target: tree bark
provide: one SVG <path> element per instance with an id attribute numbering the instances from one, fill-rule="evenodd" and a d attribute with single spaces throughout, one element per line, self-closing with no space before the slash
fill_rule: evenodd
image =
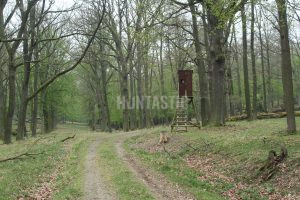
<path id="1" fill-rule="evenodd" d="M 271 110 L 273 107 L 274 101 L 273 97 L 272 80 L 271 66 L 270 59 L 270 43 L 266 30 L 263 31 L 265 31 L 266 47 L 266 51 L 267 67 L 267 75 L 268 73 L 267 82 L 267 89 L 268 93 L 267 98 L 268 106 L 268 110 Z"/>
<path id="2" fill-rule="evenodd" d="M 265 68 L 264 51 L 263 46 L 263 42 L 261 28 L 262 28 L 261 25 L 261 20 L 262 14 L 260 9 L 260 21 L 258 23 L 259 34 L 260 48 L 260 52 L 262 72 L 263 89 L 263 107 L 265 112 L 269 111 L 268 110 L 267 103 L 267 96 L 266 85 Z"/>
<path id="3" fill-rule="evenodd" d="M 254 0 L 251 0 L 251 48 L 251 54 L 252 68 L 253 86 L 253 107 L 252 118 L 255 119 L 257 118 L 257 82 L 256 65 L 256 61 L 254 45 L 255 41 L 254 35 L 255 13 L 255 4 Z"/>
<path id="4" fill-rule="evenodd" d="M 190 0 L 189 3 L 192 16 L 192 26 L 194 42 L 195 49 L 196 53 L 196 57 L 195 62 L 197 66 L 198 77 L 199 81 L 200 95 L 201 118 L 203 126 L 207 125 L 208 121 L 207 107 L 208 108 L 209 108 L 208 87 L 206 73 L 204 62 L 202 54 L 202 50 L 200 42 L 198 26 L 194 1 Z"/>
<path id="5" fill-rule="evenodd" d="M 225 109 L 224 104 L 225 106 L 225 94 L 224 90 L 225 82 L 225 60 L 226 62 L 225 53 L 225 48 L 224 27 L 220 27 L 221 23 L 218 16 L 209 8 L 207 12 L 208 16 L 208 21 L 210 28 L 210 44 L 211 48 L 210 52 L 211 56 L 213 69 L 212 76 L 213 89 L 212 108 L 211 115 L 212 113 L 211 122 L 218 126 L 225 124 L 225 118 L 224 114 Z"/>
<path id="6" fill-rule="evenodd" d="M 138 38 L 137 45 L 137 62 L 136 66 L 137 74 L 137 86 L 138 100 L 140 101 L 136 102 L 139 104 L 137 105 L 139 116 L 139 120 L 138 124 L 139 128 L 143 128 L 145 127 L 144 114 L 144 109 L 146 109 L 142 106 L 144 105 L 143 99 L 144 97 L 143 92 L 142 73 L 142 57 L 143 59 L 142 45 L 140 39 L 141 38 Z M 137 26 L 137 33 L 141 34 L 141 29 L 139 20 L 141 20 L 138 17 Z"/>
<path id="7" fill-rule="evenodd" d="M 166 95 L 165 89 L 165 85 L 164 70 L 163 54 L 163 45 L 164 45 L 163 41 L 163 37 L 164 36 L 160 35 L 160 41 L 159 56 L 159 61 L 160 65 L 159 63 L 160 69 L 160 76 L 161 90 L 161 94 L 162 96 Z"/>
<path id="8" fill-rule="evenodd" d="M 29 28 L 25 27 L 24 32 L 24 36 L 25 40 L 23 40 L 23 51 L 24 73 L 24 78 L 22 86 L 22 90 L 21 94 L 18 121 L 17 136 L 17 140 L 23 140 L 25 135 L 26 135 L 26 119 L 28 103 L 29 82 L 30 78 L 31 68 L 31 64 L 33 52 L 35 36 L 35 7 L 33 7 L 30 13 L 29 22 Z M 32 37 L 29 39 L 30 35 Z"/>
<path id="9" fill-rule="evenodd" d="M 49 117 L 49 113 L 47 103 L 47 92 L 45 88 L 44 91 L 43 89 L 41 93 L 42 99 L 42 106 L 43 122 L 43 127 L 42 132 L 44 133 L 48 133 L 50 132 Z"/>
<path id="10" fill-rule="evenodd" d="M 282 76 L 282 80 L 284 95 L 284 101 L 285 107 L 287 114 L 287 131 L 291 133 L 297 132 L 296 131 L 296 126 L 294 109 L 294 105 L 293 82 L 293 77 L 292 70 L 291 57 L 289 39 L 289 34 L 287 18 L 287 13 L 286 0 L 276 0 L 277 8 L 278 10 L 280 35 L 281 53 L 281 60 Z"/>
<path id="11" fill-rule="evenodd" d="M 5 121 L 4 141 L 5 144 L 10 144 L 11 142 L 12 128 L 12 124 L 14 113 L 15 108 L 16 84 L 15 86 L 16 78 L 16 69 L 14 63 L 14 55 L 10 55 L 12 56 L 9 56 L 8 73 L 8 98 L 9 98 L 8 102 L 8 106 L 7 115 Z"/>
<path id="12" fill-rule="evenodd" d="M 232 72 L 231 65 L 232 64 L 228 63 L 227 71 L 228 83 L 228 92 L 229 106 L 230 116 L 234 116 L 235 112 L 235 107 L 233 101 L 234 92 L 233 85 L 233 81 Z"/>
<path id="13" fill-rule="evenodd" d="M 4 122 L 6 113 L 5 98 L 5 94 L 4 77 L 4 68 L 5 66 L 3 61 L 2 63 L 2 59 L 5 58 L 3 48 L 4 50 L 4 44 L 1 43 L 0 52 L 1 57 L 0 70 L 0 138 L 3 139 L 4 127 Z M 3 17 L 4 8 L 7 2 L 8 1 L 2 1 L 0 4 L 0 26 L 3 26 L 1 27 L 0 28 L 0 39 L 4 39 L 4 26 L 3 21 L 4 21 Z"/>
<path id="14" fill-rule="evenodd" d="M 246 106 L 246 110 L 247 118 L 250 119 L 251 119 L 251 110 L 250 91 L 249 83 L 248 70 L 248 61 L 247 36 L 247 26 L 246 22 L 247 22 L 245 11 L 245 6 L 243 5 L 241 10 L 242 20 L 243 39 L 243 62 L 244 80 L 245 96 Z"/>
<path id="15" fill-rule="evenodd" d="M 237 81 L 238 91 L 239 98 L 238 105 L 238 109 L 240 113 L 241 115 L 243 111 L 242 98 L 242 91 L 241 80 L 240 69 L 240 65 L 238 51 L 238 47 L 236 35 L 235 30 L 235 25 L 233 25 L 233 34 L 235 46 L 234 57 L 236 64 Z"/>
<path id="16" fill-rule="evenodd" d="M 145 92 L 144 92 L 146 97 L 148 98 L 150 89 L 149 84 L 149 71 L 148 54 L 148 50 L 149 48 L 147 43 L 144 47 L 145 51 L 143 53 L 143 57 L 144 75 L 144 84 Z M 151 106 L 150 99 L 148 99 L 148 100 L 144 102 L 144 111 L 145 123 L 145 127 L 150 128 L 151 126 L 151 116 L 150 111 L 151 113 L 151 108 L 148 109 L 148 104 L 150 104 Z"/>
<path id="17" fill-rule="evenodd" d="M 123 130 L 128 132 L 130 127 L 129 126 L 129 112 L 128 105 L 129 101 L 128 84 L 128 76 L 127 67 L 125 66 L 123 66 L 121 78 L 121 93 L 124 100 L 123 105 L 124 103 L 123 114 Z"/>
<path id="18" fill-rule="evenodd" d="M 134 89 L 135 85 L 134 82 L 135 84 L 134 75 L 134 70 L 132 68 L 134 67 L 131 67 L 130 74 L 130 108 L 131 106 L 130 115 L 130 129 L 133 130 L 136 128 L 136 116 L 135 101 L 134 103 L 135 99 L 135 94 Z"/>
<path id="19" fill-rule="evenodd" d="M 37 123 L 38 105 L 38 95 L 36 95 L 33 100 L 33 107 L 31 119 L 31 126 L 32 136 L 35 137 L 36 137 L 37 133 Z M 35 63 L 34 68 L 34 72 L 33 89 L 34 93 L 37 90 L 38 86 L 38 82 L 39 68 L 39 64 L 37 63 Z M 39 57 L 38 46 L 37 46 L 34 51 L 34 60 L 39 60 Z"/>
<path id="20" fill-rule="evenodd" d="M 105 117 L 106 117 L 105 124 L 105 131 L 111 132 L 111 124 L 110 113 L 108 101 L 107 90 L 107 68 L 105 62 L 102 61 L 101 64 L 101 77 L 102 85 L 101 83 L 102 91 L 102 95 L 104 107 Z"/>
<path id="21" fill-rule="evenodd" d="M 208 101 L 209 103 L 209 107 L 207 107 L 207 111 L 208 121 L 209 122 L 211 118 L 211 114 L 210 112 L 212 109 L 213 104 L 212 100 L 213 96 L 213 90 L 212 77 L 212 73 L 213 69 L 211 56 L 210 52 L 210 48 L 208 32 L 208 28 L 209 28 L 205 18 L 206 10 L 204 6 L 203 10 L 203 14 L 201 15 L 203 26 L 204 36 L 205 48 L 207 56 L 206 58 L 208 74 L 208 91 L 209 97 Z"/>
<path id="22" fill-rule="evenodd" d="M 4 127 L 4 122 L 6 110 L 5 105 L 5 95 L 3 81 L 3 75 L 2 70 L 4 69 L 0 69 L 1 70 L 0 73 L 0 138 L 3 139 Z"/>

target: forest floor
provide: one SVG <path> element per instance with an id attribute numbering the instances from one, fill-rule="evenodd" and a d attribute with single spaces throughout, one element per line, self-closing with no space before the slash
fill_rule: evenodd
<path id="1" fill-rule="evenodd" d="M 158 144 L 159 135 L 162 130 L 170 130 L 170 127 L 158 127 L 126 133 L 116 131 L 110 134 L 93 132 L 89 131 L 87 127 L 73 124 L 63 125 L 51 134 L 45 135 L 19 142 L 15 142 L 11 145 L 0 145 L 0 160 L 20 154 L 28 151 L 30 154 L 11 161 L 0 162 L 0 200 L 19 199 L 139 199 L 259 199 L 283 199 L 296 200 L 300 199 L 300 134 L 289 135 L 284 132 L 285 126 L 285 119 L 231 122 L 224 127 L 208 127 L 200 130 L 192 129 L 185 133 L 179 133 L 169 134 L 169 142 L 164 145 Z M 258 169 L 265 164 L 270 149 L 279 152 L 281 146 L 285 146 L 288 151 L 288 158 L 283 162 L 279 164 L 276 174 L 268 181 L 263 181 Z M 75 134 L 75 138 L 62 142 L 62 140 Z M 297 124 L 300 124 L 300 118 L 297 118 Z"/>
<path id="2" fill-rule="evenodd" d="M 125 141 L 125 148 L 135 157 L 143 163 L 160 173 L 194 196 L 195 199 L 243 199 L 300 200 L 300 133 L 291 135 L 285 133 L 286 119 L 271 119 L 266 120 L 230 122 L 225 127 L 205 127 L 200 130 L 192 129 L 188 132 L 169 134 L 169 142 L 164 145 L 158 144 L 159 134 L 162 130 L 169 130 L 169 127 L 162 127 L 149 130 L 144 134 L 130 138 Z M 286 146 L 288 153 L 288 157 L 276 167 L 276 172 L 270 180 L 266 181 L 263 178 L 265 173 L 260 171 L 260 168 L 265 165 L 270 150 L 274 150 L 279 154 L 282 146 Z M 297 118 L 297 124 L 300 125 L 300 118 Z"/>

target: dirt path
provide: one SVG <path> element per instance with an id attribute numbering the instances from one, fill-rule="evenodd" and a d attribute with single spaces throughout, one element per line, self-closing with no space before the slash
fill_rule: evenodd
<path id="1" fill-rule="evenodd" d="M 84 199 L 87 200 L 116 200 L 115 195 L 111 192 L 109 192 L 109 188 L 106 186 L 101 178 L 99 171 L 99 168 L 97 162 L 97 154 L 98 146 L 100 145 L 101 141 L 101 136 L 97 137 L 95 141 L 93 141 L 88 150 L 85 163 L 85 178 Z"/>
<path id="2" fill-rule="evenodd" d="M 170 200 L 170 199 L 174 200 L 178 199 L 179 200 L 190 200 L 195 199 L 189 194 L 188 194 L 181 189 L 178 185 L 175 185 L 171 183 L 162 175 L 161 175 L 146 167 L 139 161 L 135 159 L 131 156 L 126 153 L 123 148 L 122 145 L 125 139 L 126 138 L 121 138 L 116 144 L 117 154 L 118 152 L 119 157 L 123 160 L 130 170 L 137 178 L 143 182 L 148 189 L 152 192 L 153 196 L 157 199 L 166 200 Z M 132 134 L 135 135 L 137 134 Z"/>

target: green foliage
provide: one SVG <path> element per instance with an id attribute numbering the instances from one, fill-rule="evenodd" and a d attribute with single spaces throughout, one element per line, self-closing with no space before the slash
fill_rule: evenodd
<path id="1" fill-rule="evenodd" d="M 71 73 L 61 78 L 52 84 L 47 90 L 47 104 L 55 106 L 56 115 L 61 119 L 68 121 L 85 122 L 87 117 L 84 112 L 84 108 L 85 104 L 84 97 L 80 92 L 76 76 L 74 73 Z"/>

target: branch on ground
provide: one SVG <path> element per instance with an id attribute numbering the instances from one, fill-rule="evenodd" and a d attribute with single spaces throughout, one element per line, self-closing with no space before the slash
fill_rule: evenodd
<path id="1" fill-rule="evenodd" d="M 0 160 L 0 163 L 3 162 L 9 161 L 13 160 L 20 159 L 23 157 L 27 157 L 25 156 L 30 157 L 40 155 L 45 153 L 43 152 L 37 153 L 33 153 L 25 152 L 27 153 L 23 153 L 19 155 L 12 157 Z"/>
<path id="2" fill-rule="evenodd" d="M 76 134 L 75 135 L 67 137 L 61 140 L 61 142 L 64 142 L 68 140 L 73 139 L 75 138 Z"/>

